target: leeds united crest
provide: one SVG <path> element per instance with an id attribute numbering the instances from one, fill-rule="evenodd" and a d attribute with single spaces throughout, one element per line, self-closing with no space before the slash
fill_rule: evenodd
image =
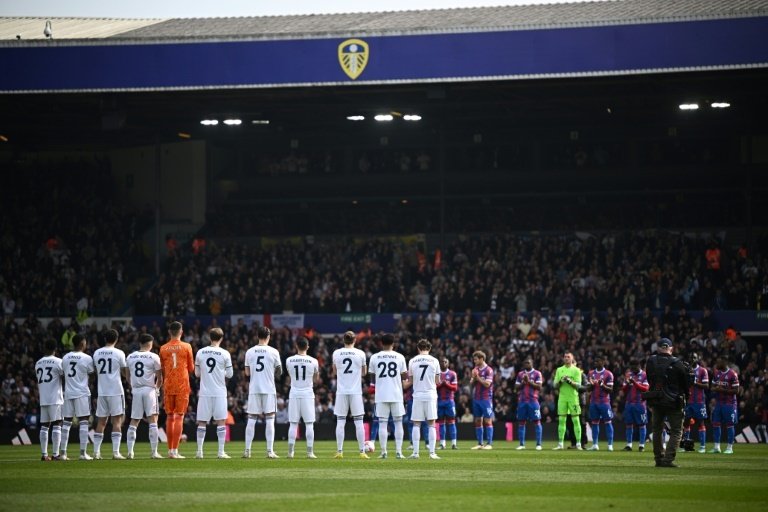
<path id="1" fill-rule="evenodd" d="M 349 39 L 342 42 L 338 48 L 338 56 L 339 62 L 344 72 L 353 80 L 359 77 L 364 70 L 368 62 L 369 54 L 369 47 L 367 43 L 358 39 Z"/>

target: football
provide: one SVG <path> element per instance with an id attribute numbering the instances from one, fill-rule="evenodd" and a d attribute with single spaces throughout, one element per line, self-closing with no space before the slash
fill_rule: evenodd
<path id="1" fill-rule="evenodd" d="M 370 440 L 365 442 L 364 447 L 366 452 L 370 453 L 375 451 L 375 445 L 374 441 Z"/>

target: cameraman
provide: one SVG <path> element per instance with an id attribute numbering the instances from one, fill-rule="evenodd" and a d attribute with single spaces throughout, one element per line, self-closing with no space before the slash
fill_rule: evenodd
<path id="1" fill-rule="evenodd" d="M 662 338 L 657 343 L 657 353 L 649 358 L 646 364 L 646 372 L 650 389 L 645 395 L 646 401 L 652 412 L 653 447 L 656 467 L 679 467 L 674 461 L 682 435 L 683 413 L 688 392 L 688 370 L 681 360 L 672 356 L 672 342 L 667 338 Z M 669 421 L 670 435 L 665 450 L 662 443 L 665 417 Z"/>

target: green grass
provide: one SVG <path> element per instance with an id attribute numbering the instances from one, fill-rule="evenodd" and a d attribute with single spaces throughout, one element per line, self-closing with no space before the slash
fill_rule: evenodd
<path id="1" fill-rule="evenodd" d="M 680 469 L 654 468 L 652 452 L 551 452 L 551 442 L 544 451 L 515 451 L 516 443 L 496 442 L 494 451 L 472 451 L 470 441 L 461 442 L 459 451 L 439 451 L 443 459 L 436 462 L 423 457 L 419 460 L 358 460 L 351 442 L 347 444 L 347 459 L 334 461 L 335 442 L 319 442 L 316 447 L 317 460 L 305 460 L 303 442 L 297 446 L 297 459 L 285 459 L 286 442 L 276 443 L 281 460 L 262 459 L 263 443 L 255 442 L 253 459 L 240 459 L 243 444 L 236 442 L 227 446 L 232 460 L 217 460 L 215 443 L 206 443 L 207 460 L 149 460 L 147 444 L 137 444 L 138 459 L 132 461 L 40 462 L 37 447 L 0 446 L 0 510 L 235 510 L 347 510 L 357 508 L 363 511 L 434 510 L 519 510 L 525 506 L 529 511 L 611 509 L 646 512 L 656 511 L 717 510 L 744 512 L 768 510 L 768 445 L 737 445 L 735 455 L 679 454 Z M 194 455 L 194 443 L 182 444 L 181 452 L 189 457 Z M 390 440 L 390 458 L 395 454 Z"/>

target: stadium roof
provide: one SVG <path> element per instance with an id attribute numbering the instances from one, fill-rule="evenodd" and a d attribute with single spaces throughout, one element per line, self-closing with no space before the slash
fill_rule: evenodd
<path id="1" fill-rule="evenodd" d="M 391 35 L 472 31 L 504 30 L 662 22 L 760 16 L 768 16 L 768 0 L 614 0 L 593 2 L 384 12 L 224 18 L 190 18 L 139 20 L 124 20 L 89 18 L 51 18 L 54 39 L 111 39 L 115 40 L 254 39 L 337 36 L 346 34 L 365 35 Z M 0 39 L 44 39 L 43 30 L 47 18 L 0 18 Z"/>

